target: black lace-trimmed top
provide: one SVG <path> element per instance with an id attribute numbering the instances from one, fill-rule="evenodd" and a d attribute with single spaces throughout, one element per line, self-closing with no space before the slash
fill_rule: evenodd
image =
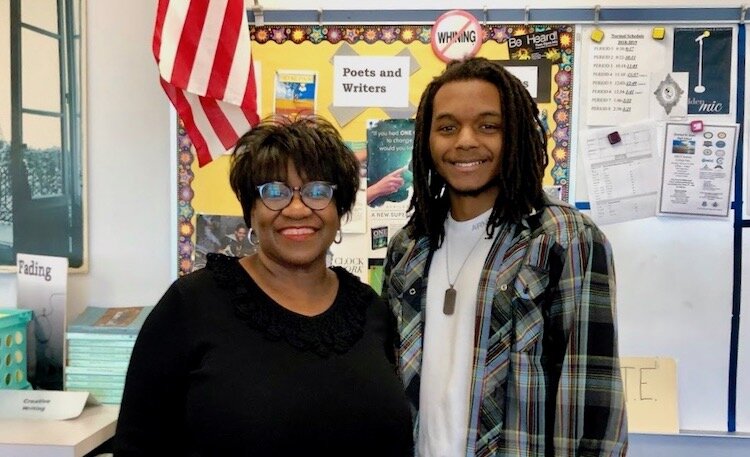
<path id="1" fill-rule="evenodd" d="M 310 350 L 322 356 L 327 356 L 332 352 L 343 353 L 362 337 L 365 315 L 368 304 L 373 300 L 373 291 L 344 269 L 340 267 L 332 267 L 339 280 L 339 289 L 331 307 L 319 315 L 310 317 L 296 313 L 278 304 L 260 288 L 239 263 L 238 259 L 220 254 L 209 254 L 207 258 L 207 269 L 211 271 L 220 286 L 232 292 L 232 302 L 236 309 L 237 316 L 253 328 L 261 331 L 271 340 L 285 340 L 299 350 Z"/>
<path id="2" fill-rule="evenodd" d="M 394 348 L 395 328 L 393 316 L 385 303 L 371 289 L 343 269 L 334 269 L 339 279 L 339 291 L 331 307 L 319 316 L 307 317 L 283 308 L 262 292 L 234 257 L 210 256 L 207 267 L 178 279 L 171 285 L 144 323 L 131 357 L 115 439 L 115 456 L 280 456 L 303 455 L 347 456 L 413 456 L 411 415 L 402 384 L 396 373 Z"/>

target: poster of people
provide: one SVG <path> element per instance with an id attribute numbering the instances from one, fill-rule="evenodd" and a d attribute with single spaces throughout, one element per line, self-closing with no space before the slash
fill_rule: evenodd
<path id="1" fill-rule="evenodd" d="M 198 214 L 196 222 L 196 244 L 194 265 L 193 270 L 204 268 L 206 264 L 206 257 L 208 253 L 221 253 L 229 256 L 242 257 L 254 253 L 256 249 L 251 240 L 249 230 L 241 216 L 231 216 Z"/>

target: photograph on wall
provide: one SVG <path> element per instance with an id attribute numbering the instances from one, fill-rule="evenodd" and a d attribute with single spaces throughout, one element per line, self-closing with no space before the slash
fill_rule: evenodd
<path id="1" fill-rule="evenodd" d="M 673 72 L 689 72 L 688 97 L 688 114 L 695 115 L 730 114 L 731 81 L 732 77 L 733 28 L 707 28 L 675 28 L 674 35 Z"/>
<path id="2" fill-rule="evenodd" d="M 303 114 L 316 114 L 317 82 L 317 74 L 311 71 L 297 70 L 279 70 L 275 72 L 274 95 L 274 103 L 273 114 L 282 115 L 293 117 Z"/>
<path id="3" fill-rule="evenodd" d="M 0 10 L 0 99 L 0 272 L 14 272 L 18 253 L 66 257 L 71 271 L 85 272 L 87 268 L 86 163 L 86 86 L 84 75 L 86 33 L 82 28 L 86 21 L 81 19 L 86 2 L 67 2 L 65 8 L 56 2 L 4 2 Z M 42 17 L 45 24 L 55 24 L 51 29 L 40 28 L 38 22 Z M 24 32 L 14 36 L 11 32 L 14 23 Z M 18 19 L 11 12 L 17 7 Z M 15 55 L 18 65 L 10 58 Z"/>
<path id="4" fill-rule="evenodd" d="M 206 257 L 208 253 L 221 253 L 229 256 L 240 257 L 250 255 L 256 252 L 256 248 L 250 241 L 250 234 L 242 216 L 231 216 L 198 214 L 196 222 L 196 232 L 194 270 L 203 268 L 206 264 Z"/>

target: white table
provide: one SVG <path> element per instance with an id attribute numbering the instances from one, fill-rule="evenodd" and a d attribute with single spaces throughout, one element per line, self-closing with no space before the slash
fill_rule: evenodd
<path id="1" fill-rule="evenodd" d="M 82 457 L 115 435 L 119 405 L 86 406 L 80 416 L 74 419 L 66 420 L 34 420 L 28 419 L 0 420 L 0 456 L 25 457 Z"/>

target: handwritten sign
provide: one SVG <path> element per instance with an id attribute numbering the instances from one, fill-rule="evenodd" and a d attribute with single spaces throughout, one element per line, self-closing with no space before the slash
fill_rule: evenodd
<path id="1" fill-rule="evenodd" d="M 626 398 L 626 406 L 628 417 L 628 427 L 630 432 L 643 433 L 679 433 L 676 363 L 674 359 L 666 358 L 634 357 L 620 357 L 620 363 Z"/>

